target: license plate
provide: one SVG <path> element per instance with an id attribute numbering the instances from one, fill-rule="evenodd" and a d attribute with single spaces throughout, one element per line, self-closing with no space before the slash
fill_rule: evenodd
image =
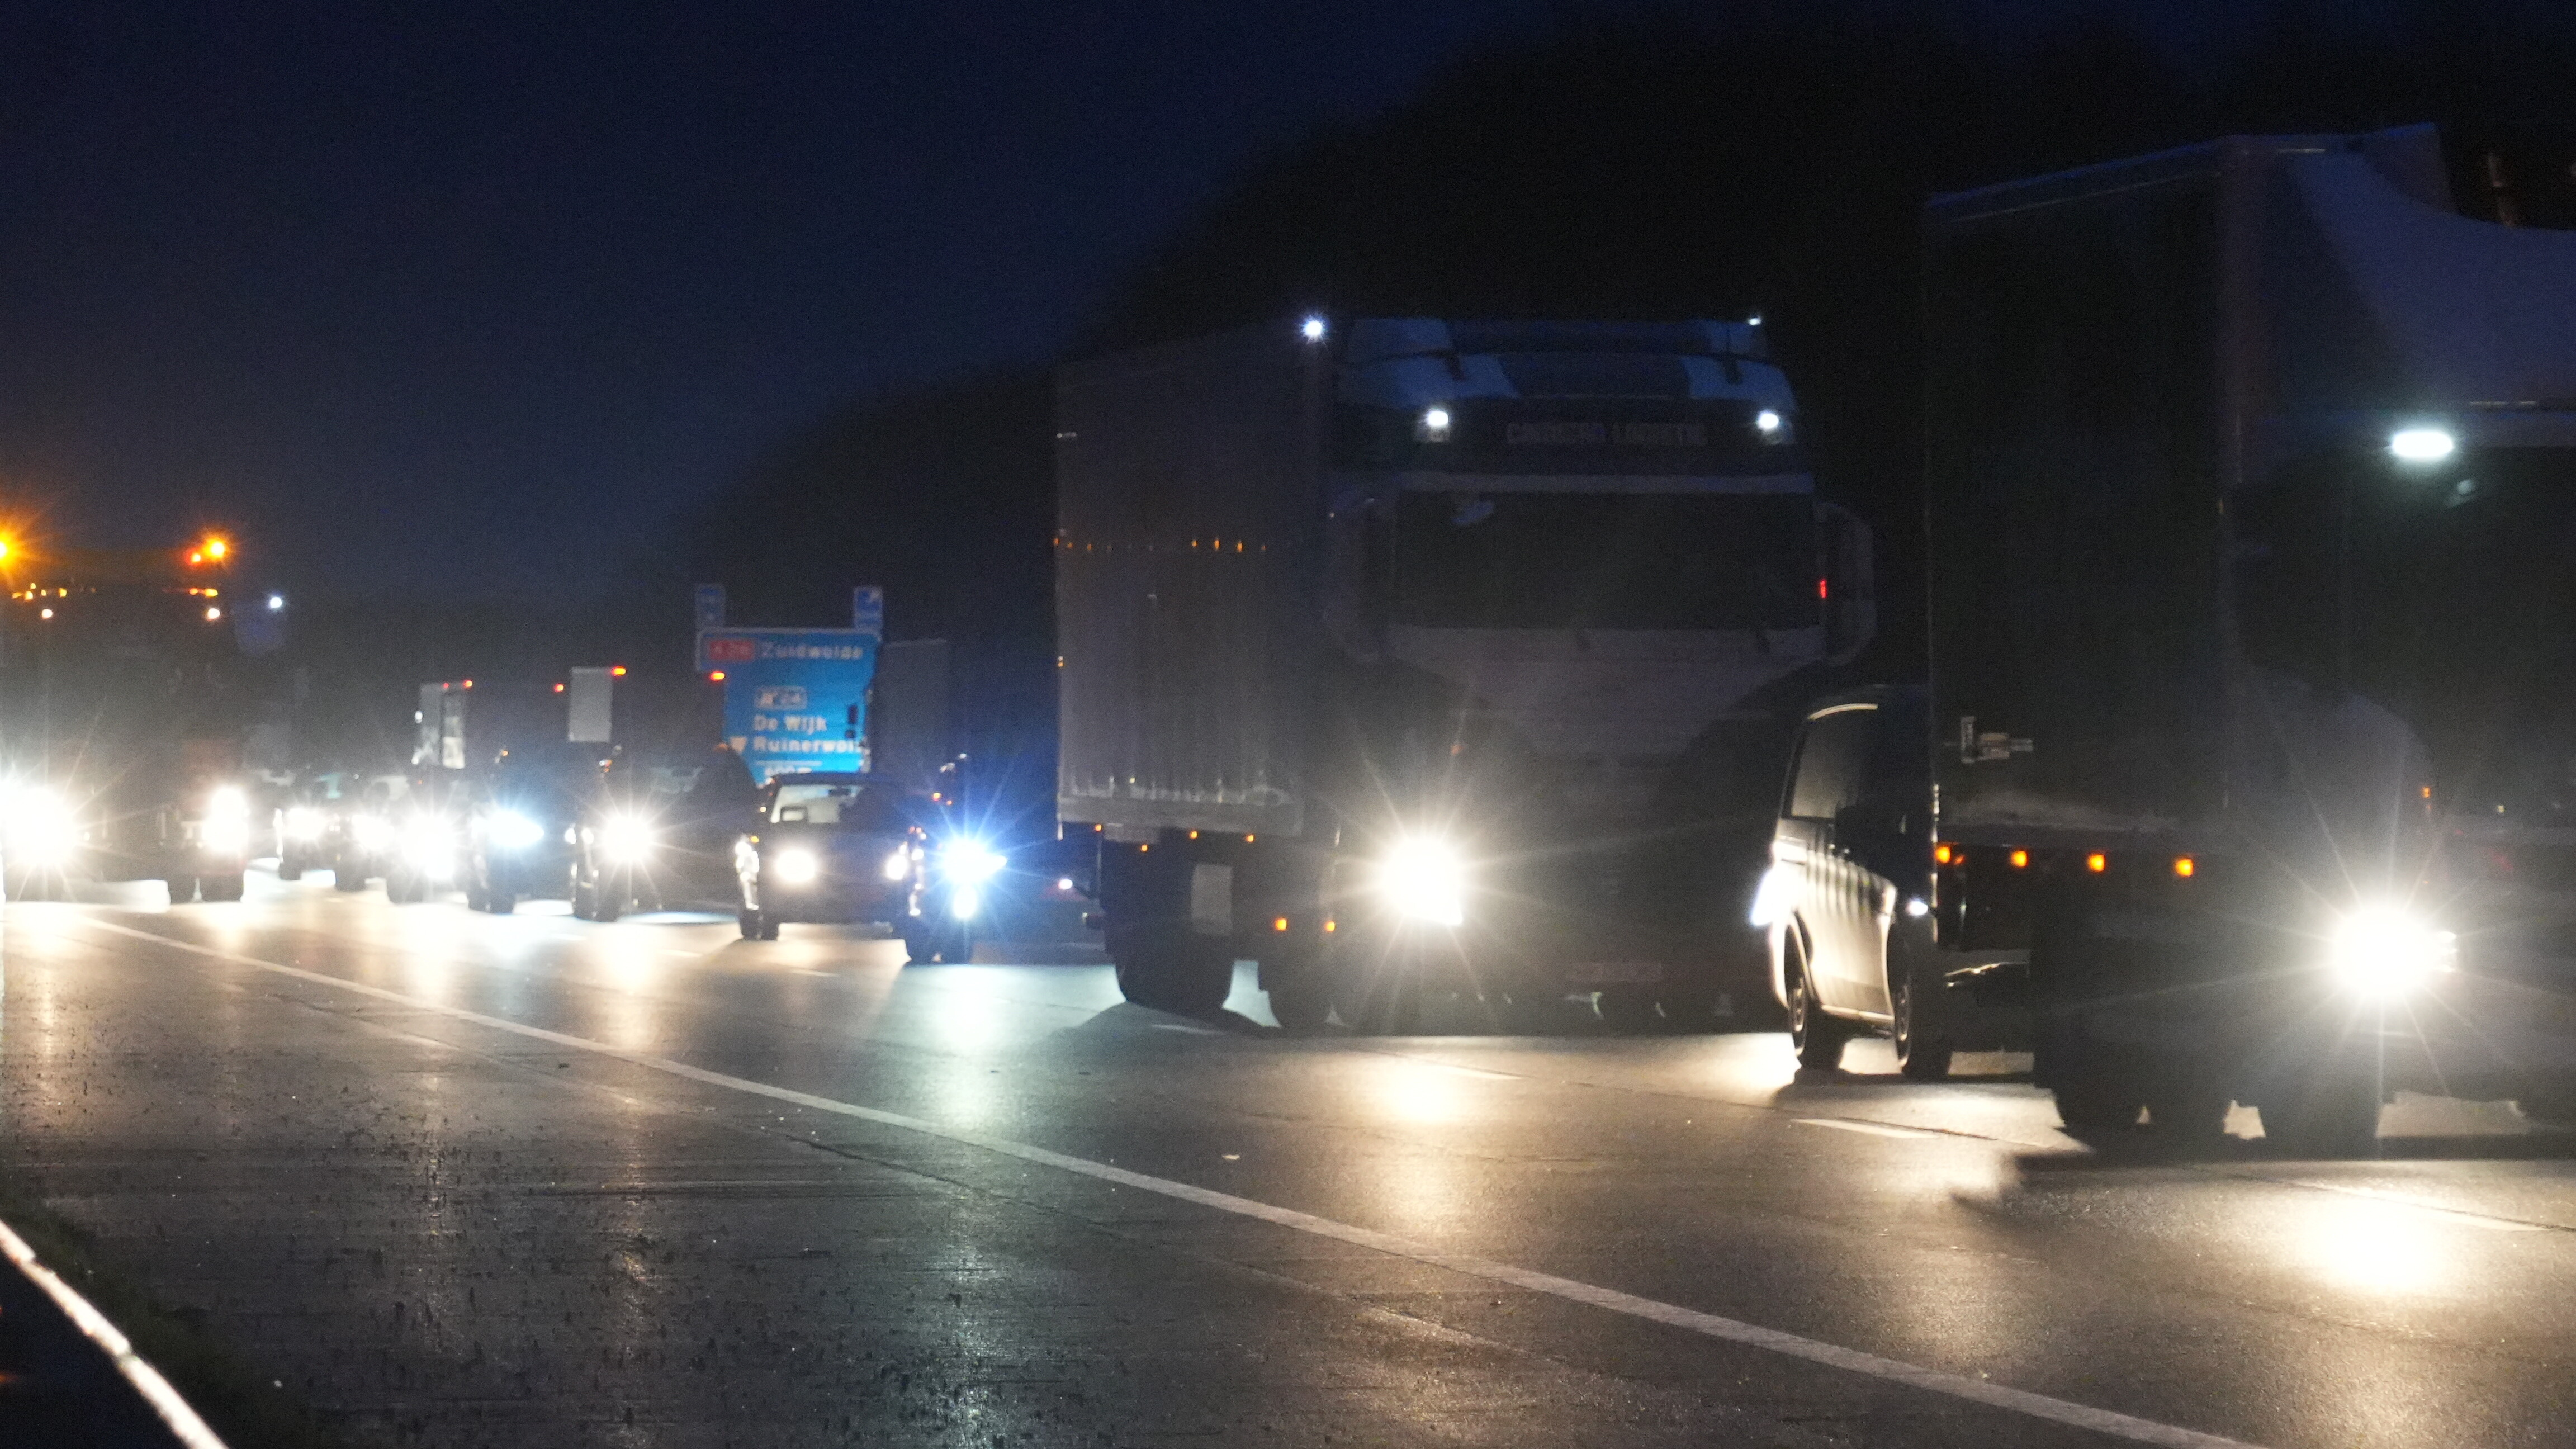
<path id="1" fill-rule="evenodd" d="M 1569 967 L 1568 978 L 1571 983 L 1589 985 L 1632 984 L 1659 984 L 1663 977 L 1663 968 L 1657 962 L 1578 962 Z"/>

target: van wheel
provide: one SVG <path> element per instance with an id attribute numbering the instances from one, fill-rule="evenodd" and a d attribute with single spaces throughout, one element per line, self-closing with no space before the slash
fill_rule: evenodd
<path id="1" fill-rule="evenodd" d="M 1826 1014 L 1814 991 L 1804 946 L 1794 929 L 1788 935 L 1788 1009 L 1791 1040 L 1800 1068 L 1816 1071 L 1837 1071 L 1852 1032 L 1848 1024 Z"/>
<path id="2" fill-rule="evenodd" d="M 1917 983 L 1918 974 L 1909 963 L 1890 971 L 1891 1036 L 1901 1072 L 1910 1079 L 1926 1082 L 1944 1080 L 1950 1073 L 1954 1052 L 1948 1040 L 1927 1030 L 1932 1011 Z"/>

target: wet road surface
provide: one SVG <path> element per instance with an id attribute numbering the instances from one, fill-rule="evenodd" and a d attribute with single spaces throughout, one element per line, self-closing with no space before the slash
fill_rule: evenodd
<path id="1" fill-rule="evenodd" d="M 1846 1074 L 1802 1081 L 1776 1034 L 1618 1038 L 1573 1016 L 1559 1036 L 1500 1036 L 1472 1003 L 1434 1007 L 1421 1038 L 1284 1037 L 1245 977 L 1221 1027 L 1122 1006 L 1104 967 L 903 967 L 898 944 L 816 927 L 746 944 L 726 919 L 674 915 L 586 925 L 541 904 L 501 919 L 255 877 L 246 903 L 164 910 L 146 889 L 0 909 L 0 1160 L 167 1301 L 198 1309 L 256 1363 L 371 1438 L 432 1445 L 1170 1444 L 2567 1445 L 2576 1434 L 2576 1145 L 2499 1107 L 2401 1099 L 2378 1163 L 2284 1162 L 2248 1140 L 2203 1163 L 2104 1160 L 2068 1140 L 2010 1058 L 1966 1058 L 1964 1082 L 1908 1084 L 1878 1043 L 1855 1045 Z"/>

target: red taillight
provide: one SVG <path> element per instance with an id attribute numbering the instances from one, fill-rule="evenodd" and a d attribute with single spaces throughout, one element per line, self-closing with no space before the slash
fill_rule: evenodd
<path id="1" fill-rule="evenodd" d="M 1820 601 L 1829 599 L 1829 581 L 1821 576 L 1816 582 L 1816 594 Z"/>

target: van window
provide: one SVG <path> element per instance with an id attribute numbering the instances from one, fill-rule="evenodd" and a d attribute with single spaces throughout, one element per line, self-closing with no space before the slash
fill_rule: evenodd
<path id="1" fill-rule="evenodd" d="M 1859 802 L 1875 709 L 1845 709 L 1810 720 L 1800 745 L 1786 813 L 1804 819 L 1832 821 L 1844 807 Z"/>

